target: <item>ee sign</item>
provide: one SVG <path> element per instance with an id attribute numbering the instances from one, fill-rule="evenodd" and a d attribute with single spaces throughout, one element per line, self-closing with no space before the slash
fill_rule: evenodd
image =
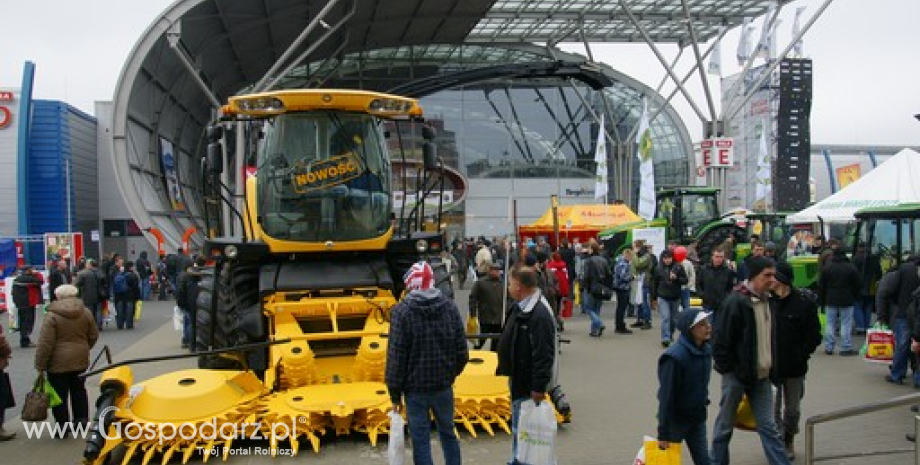
<path id="1" fill-rule="evenodd" d="M 701 141 L 702 166 L 707 168 L 722 167 L 731 167 L 734 165 L 733 142 L 733 138 L 714 138 Z"/>
<path id="2" fill-rule="evenodd" d="M 5 105 L 14 101 L 14 93 L 9 91 L 0 91 L 0 129 L 4 129 L 10 126 L 12 122 L 12 111 Z"/>

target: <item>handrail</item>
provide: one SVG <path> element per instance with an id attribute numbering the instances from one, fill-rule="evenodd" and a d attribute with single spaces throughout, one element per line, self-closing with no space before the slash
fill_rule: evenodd
<path id="1" fill-rule="evenodd" d="M 805 465 L 812 465 L 819 460 L 862 457 L 874 455 L 908 452 L 912 449 L 888 449 L 883 451 L 863 452 L 852 454 L 845 454 L 816 458 L 814 451 L 814 429 L 815 425 L 876 412 L 902 406 L 920 404 L 920 393 L 915 393 L 889 399 L 841 409 L 809 417 L 805 424 Z M 920 465 L 920 449 L 915 441 L 913 449 L 915 465 Z M 914 435 L 920 434 L 920 415 L 914 415 Z"/>

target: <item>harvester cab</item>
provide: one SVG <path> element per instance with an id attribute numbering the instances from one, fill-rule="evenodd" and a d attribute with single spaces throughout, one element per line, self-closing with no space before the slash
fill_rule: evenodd
<path id="1" fill-rule="evenodd" d="M 102 463 L 117 447 L 124 450 L 125 462 L 142 453 L 144 465 L 155 457 L 164 464 L 179 455 L 184 462 L 196 451 L 224 450 L 224 460 L 234 439 L 255 436 L 268 439 L 273 456 L 284 440 L 295 455 L 302 440 L 318 452 L 323 434 L 365 433 L 372 444 L 389 430 L 390 401 L 384 379 L 390 311 L 403 293 L 403 275 L 417 260 L 434 260 L 444 243 L 439 208 L 427 212 L 424 199 L 443 190 L 443 167 L 433 146 L 434 130 L 419 123 L 422 112 L 415 99 L 364 91 L 311 89 L 279 91 L 235 97 L 223 109 L 223 116 L 207 133 L 209 145 L 202 169 L 208 231 L 215 232 L 201 248 L 213 264 L 200 271 L 199 294 L 193 314 L 193 355 L 199 367 L 174 371 L 135 384 L 130 365 L 104 370 L 99 405 L 111 408 L 97 425 L 84 453 L 85 462 Z M 456 420 L 475 436 L 478 428 L 492 434 L 497 428 L 510 433 L 510 403 L 507 378 L 494 375 L 498 360 L 493 352 L 472 351 L 471 362 L 455 384 Z M 221 180 L 226 162 L 223 146 L 234 145 L 248 173 L 242 200 L 235 197 Z M 162 431 L 166 425 L 188 425 L 189 430 L 164 442 L 158 435 L 130 438 L 115 431 Z M 421 145 L 421 150 L 399 147 L 402 170 L 393 169 L 387 132 L 398 135 L 398 141 Z M 414 190 L 415 205 L 394 205 L 393 195 L 396 183 L 404 194 Z M 279 428 L 289 434 L 278 438 Z"/>
<path id="2" fill-rule="evenodd" d="M 659 190 L 656 195 L 656 214 L 653 220 L 629 223 L 602 231 L 598 237 L 605 244 L 605 249 L 617 255 L 625 248 L 631 246 L 633 239 L 632 230 L 643 228 L 664 228 L 667 241 L 675 240 L 683 245 L 697 242 L 697 251 L 701 260 L 706 260 L 713 249 L 719 246 L 731 235 L 737 243 L 744 238 L 744 230 L 732 221 L 720 215 L 718 204 L 719 189 L 702 187 L 678 187 Z"/>

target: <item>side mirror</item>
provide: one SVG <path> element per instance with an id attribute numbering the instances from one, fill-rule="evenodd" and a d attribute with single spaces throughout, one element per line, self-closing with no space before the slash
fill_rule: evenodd
<path id="1" fill-rule="evenodd" d="M 223 153 L 221 145 L 219 142 L 208 143 L 206 163 L 208 171 L 213 175 L 219 175 L 223 173 Z"/>
<path id="2" fill-rule="evenodd" d="M 422 148 L 424 169 L 429 172 L 438 168 L 438 164 L 437 149 L 435 145 L 431 142 L 425 142 Z"/>

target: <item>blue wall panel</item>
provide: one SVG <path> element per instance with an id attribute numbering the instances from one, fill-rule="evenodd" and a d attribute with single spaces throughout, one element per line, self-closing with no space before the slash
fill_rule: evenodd
<path id="1" fill-rule="evenodd" d="M 67 116 L 68 110 L 67 105 L 61 102 L 34 100 L 30 137 L 28 183 L 29 234 L 42 234 L 48 232 L 62 232 L 68 230 L 67 219 L 67 209 L 73 206 L 65 204 L 70 197 L 66 191 L 66 175 L 65 170 L 71 155 L 68 121 Z M 43 262 L 43 244 L 33 242 L 29 248 L 29 261 L 35 264 Z"/>

